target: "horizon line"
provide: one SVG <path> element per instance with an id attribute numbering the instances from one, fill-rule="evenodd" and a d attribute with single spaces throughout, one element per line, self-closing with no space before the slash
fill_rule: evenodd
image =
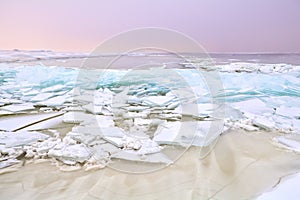
<path id="1" fill-rule="evenodd" d="M 279 52 L 273 51 L 275 52 L 267 51 L 227 51 L 229 52 L 221 51 L 209 51 L 205 52 L 177 52 L 179 53 L 188 54 L 186 53 L 193 54 L 243 54 L 247 55 L 264 54 L 300 54 L 300 52 Z M 44 49 L 20 49 L 14 48 L 16 49 L 0 49 L 0 51 L 14 51 L 33 52 L 48 52 L 67 53 L 91 53 L 94 51 L 74 51 L 62 50 Z M 108 54 L 111 53 L 129 53 L 127 52 L 107 52 Z M 149 53 L 158 53 L 156 52 L 146 52 Z M 161 52 L 160 52 L 160 53 L 164 54 Z"/>

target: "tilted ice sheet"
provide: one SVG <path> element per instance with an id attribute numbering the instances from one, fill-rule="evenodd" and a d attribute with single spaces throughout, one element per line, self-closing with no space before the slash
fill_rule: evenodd
<path id="1" fill-rule="evenodd" d="M 33 131 L 34 132 L 26 131 L 20 131 L 18 132 L 0 132 L 0 143 L 5 145 L 7 147 L 13 147 L 27 145 L 40 140 L 44 140 L 50 136 L 43 134 L 39 132 Z"/>

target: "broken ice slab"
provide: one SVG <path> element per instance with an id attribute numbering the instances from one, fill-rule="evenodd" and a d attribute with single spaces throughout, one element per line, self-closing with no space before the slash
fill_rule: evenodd
<path id="1" fill-rule="evenodd" d="M 107 88 L 103 89 L 105 90 L 100 89 L 94 92 L 94 104 L 97 105 L 108 105 L 112 104 L 113 96 L 114 93 Z"/>
<path id="2" fill-rule="evenodd" d="M 259 99 L 252 99 L 248 100 L 234 103 L 231 103 L 231 106 L 237 109 L 246 114 L 250 117 L 252 118 L 254 115 L 258 115 L 259 116 L 265 114 L 270 114 L 274 113 L 275 110 L 273 108 L 269 107 L 268 106 L 268 105 Z"/>
<path id="3" fill-rule="evenodd" d="M 286 135 L 277 137 L 274 138 L 274 140 L 285 147 L 294 151 L 300 152 L 300 135 L 298 134 L 290 134 Z"/>
<path id="4" fill-rule="evenodd" d="M 0 130 L 11 131 L 16 131 L 29 126 L 58 116 L 63 115 L 63 113 L 61 112 L 53 112 L 51 113 L 46 113 L 32 114 L 16 115 L 10 116 L 3 118 L 0 119 Z"/>
<path id="5" fill-rule="evenodd" d="M 147 106 L 154 107 L 164 107 L 169 105 L 174 102 L 176 98 L 173 96 L 150 96 L 142 98 L 142 104 Z"/>
<path id="6" fill-rule="evenodd" d="M 281 107 L 277 108 L 275 113 L 278 115 L 280 115 L 288 117 L 293 117 L 295 118 L 300 117 L 300 108 L 298 107 L 293 107 L 279 106 Z"/>
<path id="7" fill-rule="evenodd" d="M 15 113 L 8 111 L 0 110 L 0 116 L 3 115 L 10 115 Z"/>
<path id="8" fill-rule="evenodd" d="M 72 106 L 67 105 L 69 107 L 67 107 L 61 110 L 64 111 L 84 111 L 84 109 L 80 106 L 74 105 L 70 105 Z M 64 104 L 65 105 L 66 107 L 66 104 Z"/>
<path id="9" fill-rule="evenodd" d="M 48 99 L 57 95 L 58 94 L 52 93 L 40 93 L 29 100 L 32 102 L 37 102 L 44 101 Z"/>
<path id="10" fill-rule="evenodd" d="M 274 128 L 275 128 L 275 123 L 271 118 L 261 117 L 255 117 L 257 118 L 253 119 L 253 123 L 254 125 L 264 129 L 266 130 L 270 130 Z"/>
<path id="11" fill-rule="evenodd" d="M 142 99 L 138 97 L 134 96 L 129 96 L 127 100 L 127 103 L 130 104 L 141 104 L 142 103 Z"/>
<path id="12" fill-rule="evenodd" d="M 48 151 L 56 146 L 56 145 L 61 144 L 61 139 L 59 138 L 48 138 L 47 140 L 40 142 L 34 145 L 35 151 L 38 152 L 36 153 L 41 155 L 47 153 L 48 153 Z M 28 151 L 27 152 L 28 154 Z"/>
<path id="13" fill-rule="evenodd" d="M 41 92 L 38 90 L 30 90 L 26 92 L 23 92 L 22 95 L 24 96 L 31 96 L 39 94 Z"/>
<path id="14" fill-rule="evenodd" d="M 276 129 L 282 132 L 289 133 L 295 129 L 297 127 L 294 127 L 293 120 L 291 120 L 291 118 L 279 115 L 274 115 L 270 117 L 267 118 L 270 120 L 274 121 L 275 125 L 276 126 L 271 128 Z"/>
<path id="15" fill-rule="evenodd" d="M 97 132 L 94 132 L 90 134 L 85 134 L 81 132 L 70 132 L 66 134 L 68 135 L 67 136 L 72 138 L 74 140 L 89 146 L 92 146 L 105 143 L 107 142 L 101 138 L 103 137 L 99 135 L 97 135 Z"/>
<path id="16" fill-rule="evenodd" d="M 130 112 L 138 112 L 143 111 L 147 109 L 149 109 L 149 107 L 143 106 L 129 106 L 125 108 L 127 109 L 125 110 L 128 110 Z"/>
<path id="17" fill-rule="evenodd" d="M 238 122 L 235 122 L 234 125 L 236 127 L 241 128 L 247 131 L 251 131 L 249 132 L 254 131 L 258 131 L 259 129 L 259 128 L 249 124 L 241 122 L 242 123 Z"/>
<path id="18" fill-rule="evenodd" d="M 94 100 L 94 96 L 92 95 L 81 95 L 73 97 L 73 101 L 83 103 L 92 103 Z"/>
<path id="19" fill-rule="evenodd" d="M 91 120 L 92 117 L 93 119 L 93 115 L 82 112 L 70 111 L 72 112 L 68 112 L 63 115 L 63 122 L 68 123 L 75 123 L 75 124 L 90 120 Z"/>
<path id="20" fill-rule="evenodd" d="M 0 144 L 4 144 L 6 148 L 7 147 L 13 147 L 26 145 L 39 141 L 47 139 L 49 136 L 36 131 L 32 132 L 26 131 L 20 131 L 16 132 L 0 132 Z"/>
<path id="21" fill-rule="evenodd" d="M 13 112 L 17 112 L 26 111 L 34 110 L 36 108 L 32 105 L 34 104 L 12 104 L 14 105 L 9 105 L 1 107 L 0 108 L 2 110 Z"/>
<path id="22" fill-rule="evenodd" d="M 140 112 L 132 112 L 122 113 L 122 119 L 126 119 L 137 118 L 147 118 L 147 117 L 149 113 L 149 111 L 147 110 Z"/>
<path id="23" fill-rule="evenodd" d="M 172 164 L 173 162 L 172 160 L 168 158 L 165 154 L 161 153 L 155 153 L 147 155 L 138 155 L 136 151 L 132 150 L 123 150 L 121 151 L 120 151 L 111 155 L 111 158 L 121 159 L 125 160 L 142 162 L 155 163 Z"/>
<path id="24" fill-rule="evenodd" d="M 82 106 L 83 109 L 90 113 L 95 114 L 103 114 L 109 112 L 106 110 L 105 112 L 105 108 L 106 107 L 102 106 L 95 105 L 91 103 L 92 104 L 89 104 Z"/>
<path id="25" fill-rule="evenodd" d="M 22 101 L 18 99 L 7 98 L 3 98 L 3 94 L 0 95 L 2 95 L 2 99 L 0 96 L 0 102 L 2 105 L 9 104 L 15 104 L 22 103 Z"/>
<path id="26" fill-rule="evenodd" d="M 187 104 L 183 104 L 182 107 L 182 114 L 186 116 L 190 116 L 202 118 L 206 118 L 208 117 L 218 119 L 223 119 L 228 118 L 236 120 L 243 118 L 243 114 L 238 110 L 225 103 L 220 102 L 220 103 L 215 104 L 209 103 Z"/>
<path id="27" fill-rule="evenodd" d="M 20 161 L 16 159 L 7 159 L 9 160 L 0 161 L 0 169 L 1 169 L 12 166 L 13 165 L 20 163 Z"/>
<path id="28" fill-rule="evenodd" d="M 68 136 L 75 140 L 83 143 L 90 146 L 92 145 L 105 143 L 104 142 L 104 138 L 106 142 L 107 141 L 113 142 L 114 139 L 120 139 L 124 137 L 125 135 L 123 131 L 116 127 L 98 127 L 95 125 L 91 127 L 89 126 L 77 126 L 72 128 L 72 131 L 67 134 L 67 136 Z M 110 141 L 109 138 L 113 138 Z M 113 145 L 117 145 L 116 143 Z"/>
<path id="29" fill-rule="evenodd" d="M 155 133 L 153 140 L 159 144 L 179 145 L 183 146 L 187 146 L 191 145 L 196 146 L 207 146 L 221 134 L 224 130 L 224 122 L 221 120 L 217 120 L 213 121 L 202 121 L 170 122 L 165 122 L 160 125 Z"/>
<path id="30" fill-rule="evenodd" d="M 48 87 L 44 88 L 40 91 L 43 93 L 50 92 L 54 92 L 61 91 L 67 88 L 66 87 L 65 85 L 57 84 L 59 85 L 55 85 Z"/>
<path id="31" fill-rule="evenodd" d="M 74 164 L 77 162 L 82 163 L 90 158 L 91 154 L 91 150 L 86 146 L 83 144 L 79 144 L 69 145 L 65 144 L 63 145 L 58 145 L 53 148 L 49 150 L 48 155 L 49 157 L 53 157 L 61 161 L 66 164 Z"/>
<path id="32" fill-rule="evenodd" d="M 113 127 L 114 125 L 114 118 L 112 116 L 96 115 L 95 114 L 94 118 L 91 119 L 83 122 L 81 124 L 82 126 L 95 127 Z"/>
<path id="33" fill-rule="evenodd" d="M 115 137 L 106 136 L 102 138 L 104 139 L 104 140 L 116 146 L 116 147 L 123 148 L 124 146 L 124 140 L 123 138 Z"/>
<path id="34" fill-rule="evenodd" d="M 300 130 L 300 118 L 296 119 L 293 119 L 292 121 L 293 127 L 299 134 Z"/>
<path id="35" fill-rule="evenodd" d="M 91 149 L 93 153 L 100 152 L 106 152 L 110 154 L 113 154 L 118 152 L 122 150 L 121 149 L 117 147 L 116 146 L 109 143 L 102 143 L 104 144 L 99 144 L 92 147 L 91 148 Z"/>
<path id="36" fill-rule="evenodd" d="M 69 127 L 71 128 L 73 125 L 74 124 L 67 125 L 63 123 L 63 116 L 57 116 L 35 124 L 29 126 L 22 129 L 23 130 L 30 131 L 34 131 L 52 129 L 66 128 Z"/>
<path id="37" fill-rule="evenodd" d="M 123 137 L 125 136 L 125 132 L 120 128 L 116 127 L 101 127 L 99 133 L 103 135 L 103 136 L 118 137 Z"/>
<path id="38" fill-rule="evenodd" d="M 77 133 L 83 134 L 85 135 L 89 134 L 90 135 L 97 135 L 101 137 L 107 136 L 112 137 L 116 137 L 121 138 L 125 136 L 125 134 L 123 130 L 117 127 L 104 127 L 98 126 L 94 125 L 96 126 L 76 126 L 72 128 L 72 132 Z"/>
<path id="39" fill-rule="evenodd" d="M 138 155 L 146 155 L 160 152 L 160 151 L 162 148 L 154 141 L 150 139 L 145 139 L 147 140 L 141 140 L 142 145 L 140 149 L 137 152 Z"/>
<path id="40" fill-rule="evenodd" d="M 180 106 L 180 110 L 178 110 L 182 115 L 189 116 L 196 116 L 194 117 L 203 116 L 208 116 L 216 109 L 217 105 L 209 103 L 198 104 L 194 103 L 195 104 L 192 103 L 188 104 L 183 104 Z"/>
<path id="41" fill-rule="evenodd" d="M 180 104 L 180 103 L 178 100 L 177 102 L 173 102 L 166 107 L 169 109 L 173 109 L 177 108 Z"/>
<path id="42" fill-rule="evenodd" d="M 67 97 L 63 95 L 64 96 L 58 96 L 50 98 L 44 101 L 39 101 L 41 102 L 36 103 L 36 105 L 43 105 L 51 107 L 56 106 L 60 106 L 64 104 L 67 100 Z"/>
<path id="43" fill-rule="evenodd" d="M 179 114 L 174 113 L 176 114 L 170 113 L 166 114 L 159 114 L 158 117 L 159 119 L 171 121 L 177 121 L 181 119 L 183 117 L 181 116 L 183 115 Z"/>

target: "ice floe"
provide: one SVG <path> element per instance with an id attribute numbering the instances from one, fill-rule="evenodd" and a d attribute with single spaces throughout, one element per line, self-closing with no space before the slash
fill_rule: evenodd
<path id="1" fill-rule="evenodd" d="M 27 145 L 32 143 L 38 141 L 44 140 L 50 136 L 47 136 L 47 135 L 34 131 L 35 132 L 23 131 L 20 131 L 16 132 L 2 132 L 0 135 L 0 144 L 6 145 L 4 146 L 7 147 L 14 147 Z"/>
<path id="2" fill-rule="evenodd" d="M 54 112 L 50 113 L 46 113 L 28 114 L 16 115 L 3 118 L 0 119 L 0 130 L 11 131 L 15 131 L 20 130 L 23 128 L 36 124 L 36 123 L 44 121 L 48 119 L 62 115 L 64 113 L 58 112 Z"/>

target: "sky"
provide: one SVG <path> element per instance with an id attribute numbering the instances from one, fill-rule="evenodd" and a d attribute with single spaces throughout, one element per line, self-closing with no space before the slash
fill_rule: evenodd
<path id="1" fill-rule="evenodd" d="M 300 0 L 106 0 L 42 0 L 0 0 L 0 49 L 46 50 L 79 52 L 83 51 L 90 52 L 101 43 L 116 34 L 136 28 L 149 27 L 158 27 L 171 29 L 183 33 L 197 41 L 209 52 L 300 52 Z"/>

